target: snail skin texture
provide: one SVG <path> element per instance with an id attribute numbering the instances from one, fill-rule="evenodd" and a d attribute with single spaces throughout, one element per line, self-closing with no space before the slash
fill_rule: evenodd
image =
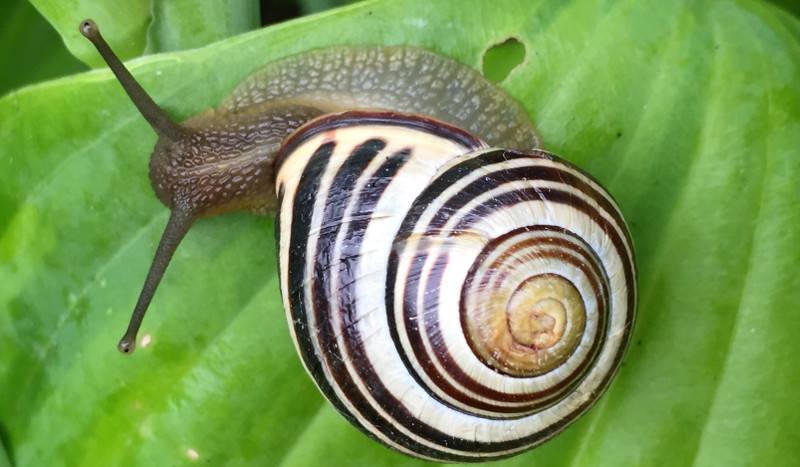
<path id="1" fill-rule="evenodd" d="M 292 337 L 304 365 L 325 397 L 354 425 L 374 439 L 402 453 L 427 460 L 475 462 L 511 456 L 546 442 L 588 410 L 611 383 L 631 338 L 637 298 L 635 261 L 630 235 L 620 210 L 608 192 L 580 168 L 539 149 L 540 139 L 521 106 L 474 70 L 427 50 L 413 47 L 357 46 L 316 50 L 273 62 L 250 76 L 218 107 L 176 124 L 149 98 L 107 46 L 93 21 L 85 20 L 79 30 L 94 43 L 145 118 L 159 135 L 150 163 L 150 177 L 157 196 L 172 212 L 126 333 L 118 347 L 124 353 L 132 353 L 141 321 L 175 248 L 196 219 L 238 210 L 274 216 L 282 297 Z"/>

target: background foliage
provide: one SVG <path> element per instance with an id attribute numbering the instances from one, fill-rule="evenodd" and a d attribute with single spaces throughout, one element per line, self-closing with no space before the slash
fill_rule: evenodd
<path id="1" fill-rule="evenodd" d="M 0 15 L 0 91 L 86 68 L 57 46 L 61 39 L 79 59 L 95 67 L 100 63 L 76 32 L 79 20 L 95 17 L 114 48 L 132 61 L 127 64 L 157 101 L 179 120 L 218 104 L 243 77 L 274 58 L 333 43 L 420 44 L 479 68 L 486 48 L 514 36 L 525 46 L 525 60 L 501 84 L 525 106 L 550 149 L 590 171 L 614 193 L 630 223 L 639 259 L 641 303 L 634 343 L 611 390 L 589 414 L 553 441 L 501 465 L 792 465 L 800 456 L 800 377 L 796 338 L 800 333 L 800 37 L 796 3 L 769 4 L 746 1 L 535 0 L 475 2 L 468 10 L 460 1 L 370 1 L 246 33 L 258 24 L 252 2 L 228 0 L 220 11 L 204 9 L 205 2 L 165 0 L 156 8 L 143 0 L 121 3 L 96 0 L 35 0 L 34 4 L 58 34 L 25 2 L 12 2 L 9 15 Z M 0 465 L 92 465 L 271 464 L 410 465 L 418 463 L 377 445 L 351 427 L 323 401 L 296 358 L 279 303 L 271 221 L 241 214 L 199 222 L 179 250 L 142 327 L 152 343 L 126 359 L 113 348 L 123 331 L 167 215 L 148 186 L 146 157 L 156 138 L 106 69 L 17 89 L 0 101 Z"/>

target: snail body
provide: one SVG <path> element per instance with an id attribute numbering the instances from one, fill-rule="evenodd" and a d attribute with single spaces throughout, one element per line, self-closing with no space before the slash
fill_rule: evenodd
<path id="1" fill-rule="evenodd" d="M 588 173 L 540 149 L 540 139 L 519 104 L 471 69 L 426 50 L 412 47 L 333 47 L 276 61 L 245 79 L 219 107 L 176 124 L 155 105 L 111 53 L 90 19 L 80 29 L 99 49 L 159 137 L 149 166 L 155 194 L 172 212 L 127 331 L 118 348 L 131 353 L 141 319 L 176 247 L 194 220 L 236 210 L 275 216 L 281 290 L 289 327 L 302 362 L 325 397 L 358 429 L 394 450 L 422 459 L 471 462 L 507 457 L 547 441 L 588 410 L 609 385 L 630 341 L 636 306 L 636 271 L 630 234 L 615 200 Z"/>

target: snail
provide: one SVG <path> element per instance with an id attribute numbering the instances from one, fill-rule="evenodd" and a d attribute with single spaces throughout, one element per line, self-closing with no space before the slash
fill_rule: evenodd
<path id="1" fill-rule="evenodd" d="M 475 462 L 512 456 L 549 440 L 588 410 L 611 383 L 630 341 L 637 303 L 636 270 L 631 236 L 616 201 L 595 179 L 574 165 L 540 149 L 541 141 L 521 105 L 471 68 L 424 49 L 405 46 L 341 46 L 312 51 L 275 61 L 245 79 L 220 106 L 178 124 L 156 105 L 111 51 L 93 21 L 85 20 L 79 29 L 96 47 L 159 138 L 150 160 L 150 177 L 157 196 L 172 212 L 127 330 L 118 347 L 123 354 L 133 352 L 140 323 L 173 253 L 190 226 L 200 218 L 239 210 L 274 216 L 281 291 L 289 328 L 303 364 L 323 394 L 342 415 L 370 437 L 401 453 L 427 460 Z"/>

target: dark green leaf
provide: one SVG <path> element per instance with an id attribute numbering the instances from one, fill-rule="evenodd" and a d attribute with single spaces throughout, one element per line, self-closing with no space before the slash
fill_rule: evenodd
<path id="1" fill-rule="evenodd" d="M 104 63 L 90 43 L 79 33 L 78 26 L 82 20 L 89 18 L 94 19 L 101 27 L 105 37 L 123 61 L 140 56 L 144 53 L 146 44 L 146 33 L 150 18 L 150 0 L 129 0 L 118 2 L 110 2 L 106 0 L 30 0 L 35 7 L 51 24 L 58 32 L 64 41 L 68 50 L 78 59 L 92 67 L 105 67 Z"/>
<path id="2" fill-rule="evenodd" d="M 198 0 L 162 0 L 155 2 L 144 0 L 131 0 L 123 2 L 104 0 L 30 0 L 36 7 L 59 32 L 70 51 L 81 60 L 93 67 L 106 67 L 104 63 L 91 45 L 79 33 L 78 26 L 81 21 L 88 18 L 94 19 L 100 27 L 105 38 L 123 61 L 148 54 L 196 48 L 258 28 L 260 20 L 258 0 L 228 0 L 211 2 Z"/>
<path id="3" fill-rule="evenodd" d="M 17 87 L 78 72 L 87 68 L 68 53 L 56 31 L 40 16 L 27 0 L 7 0 L 5 13 L 0 16 L 0 61 L 3 65 L 0 71 L 0 96 Z"/>
<path id="4" fill-rule="evenodd" d="M 214 42 L 258 28 L 260 23 L 259 4 L 258 0 L 229 0 L 209 2 L 204 0 L 167 0 L 153 3 L 153 23 L 149 30 L 149 42 L 148 51 L 152 53 L 184 50 L 201 47 Z"/>

